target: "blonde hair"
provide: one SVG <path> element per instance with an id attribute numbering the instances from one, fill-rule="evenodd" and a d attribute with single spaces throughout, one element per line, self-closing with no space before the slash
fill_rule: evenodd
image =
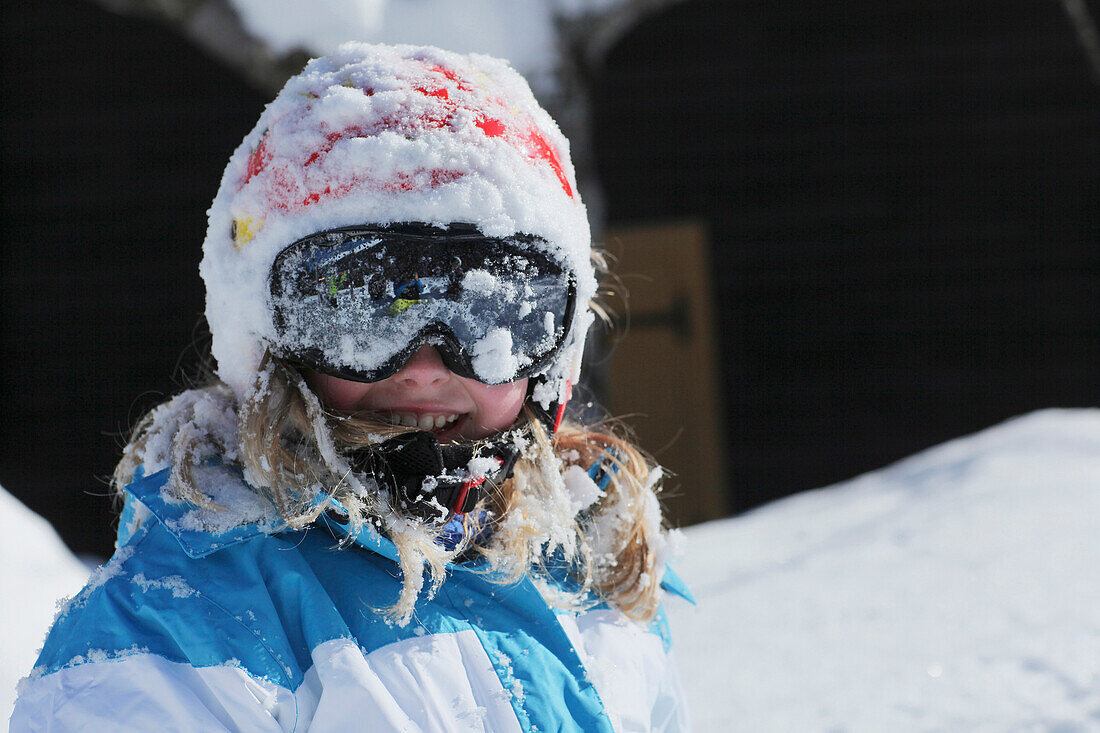
<path id="1" fill-rule="evenodd" d="M 490 488 L 478 509 L 467 514 L 465 539 L 451 551 L 437 542 L 440 528 L 395 509 L 368 477 L 354 471 L 348 460 L 349 452 L 369 446 L 408 429 L 327 412 L 297 370 L 266 353 L 250 393 L 237 405 L 229 388 L 219 382 L 183 394 L 145 416 L 137 426 L 112 479 L 119 494 L 156 444 L 173 465 L 167 489 L 178 498 L 215 510 L 219 509 L 196 484 L 193 467 L 212 454 L 240 467 L 247 482 L 270 502 L 287 528 L 300 529 L 314 523 L 325 508 L 317 495 L 334 497 L 347 511 L 352 535 L 369 522 L 395 543 L 402 572 L 402 587 L 396 603 L 381 610 L 400 623 L 408 622 L 424 584 L 424 567 L 430 571 L 429 598 L 444 581 L 447 563 L 473 554 L 487 560 L 489 578 L 500 583 L 513 583 L 529 572 L 536 582 L 548 578 L 547 560 L 564 560 L 579 588 L 576 593 L 546 593 L 551 603 L 582 607 L 600 599 L 611 603 L 634 620 L 651 621 L 658 608 L 662 537 L 660 508 L 655 493 L 661 471 L 617 429 L 594 430 L 566 420 L 553 435 L 527 410 L 517 422 L 515 438 L 523 448 L 511 478 Z M 609 481 L 600 493 L 580 479 L 589 494 L 577 498 L 578 473 L 601 461 Z M 199 412 L 217 414 L 223 430 L 201 429 Z"/>

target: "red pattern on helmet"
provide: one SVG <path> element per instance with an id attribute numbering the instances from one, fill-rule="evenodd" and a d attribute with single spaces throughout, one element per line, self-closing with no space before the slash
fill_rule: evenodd
<path id="1" fill-rule="evenodd" d="M 546 161 L 554 171 L 559 179 L 565 192 L 570 198 L 574 198 L 574 194 L 567 177 L 557 152 L 549 143 L 538 128 L 531 124 L 519 139 L 527 144 L 526 152 L 528 156 Z"/>
<path id="2" fill-rule="evenodd" d="M 251 152 L 247 161 L 246 170 L 246 177 L 241 187 L 246 184 L 256 175 L 263 171 L 272 156 L 266 149 L 267 134 L 266 130 L 264 134 L 256 148 Z"/>
<path id="3" fill-rule="evenodd" d="M 478 99 L 476 105 L 454 100 L 449 86 L 458 92 L 476 92 L 475 88 L 456 72 L 436 64 L 424 63 L 426 74 L 412 90 L 428 100 L 430 108 L 415 115 L 395 115 L 386 117 L 369 126 L 357 125 L 325 133 L 325 142 L 300 164 L 303 169 L 321 161 L 341 140 L 371 137 L 388 130 L 414 136 L 417 131 L 450 128 L 459 110 L 475 113 L 475 125 L 489 138 L 501 138 L 533 160 L 543 162 L 550 166 L 568 197 L 575 197 L 558 153 L 530 118 L 511 110 L 500 98 Z M 274 156 L 268 148 L 267 132 L 248 158 L 241 188 L 267 169 L 267 203 L 274 209 L 282 211 L 296 210 L 328 198 L 341 196 L 360 186 L 371 185 L 383 190 L 403 191 L 437 187 L 461 178 L 463 171 L 440 168 L 426 169 L 410 173 L 398 173 L 392 180 L 380 181 L 366 174 L 337 183 L 328 183 L 320 190 L 303 190 L 299 177 L 292 173 L 293 164 L 283 163 L 268 170 Z M 489 116 L 486 106 L 499 108 L 499 116 Z M 364 95 L 373 96 L 375 89 L 362 89 Z"/>

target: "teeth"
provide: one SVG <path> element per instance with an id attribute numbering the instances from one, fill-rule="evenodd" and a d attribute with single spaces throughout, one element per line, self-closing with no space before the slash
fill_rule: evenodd
<path id="1" fill-rule="evenodd" d="M 425 414 L 418 416 L 412 413 L 390 413 L 389 420 L 392 424 L 409 427 L 415 427 L 421 430 L 426 430 L 439 429 L 455 422 L 459 418 L 459 414 L 439 415 L 431 415 Z"/>

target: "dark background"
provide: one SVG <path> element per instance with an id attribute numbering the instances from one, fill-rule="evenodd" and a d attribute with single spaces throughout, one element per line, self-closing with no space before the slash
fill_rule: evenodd
<path id="1" fill-rule="evenodd" d="M 1100 93 L 1062 4 L 1018 0 L 946 3 L 846 1 L 842 3 L 688 2 L 637 27 L 613 52 L 597 99 L 595 148 L 612 222 L 693 215 L 706 221 L 712 233 L 729 438 L 730 506 L 737 512 L 796 490 L 826 485 L 1033 409 L 1054 406 L 1097 406 L 1100 394 Z"/>
<path id="2" fill-rule="evenodd" d="M 796 491 L 828 484 L 1026 411 L 1049 406 L 1093 406 L 1100 402 L 1100 228 L 1097 207 L 1100 160 L 1100 91 L 1061 4 L 990 0 L 949 4 L 684 2 L 644 22 L 616 46 L 596 83 L 594 144 L 610 224 L 697 218 L 711 231 L 731 472 L 729 505 L 738 512 Z M 131 424 L 196 372 L 202 292 L 197 270 L 206 214 L 224 165 L 269 98 L 159 24 L 109 14 L 88 2 L 64 0 L 5 10 L 0 351 L 0 484 L 51 521 L 76 552 L 109 555 L 112 517 L 106 483 Z"/>

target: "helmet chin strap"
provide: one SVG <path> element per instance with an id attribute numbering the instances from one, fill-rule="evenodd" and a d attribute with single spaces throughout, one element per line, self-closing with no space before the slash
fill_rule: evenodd
<path id="1" fill-rule="evenodd" d="M 396 436 L 374 446 L 356 451 L 352 456 L 353 468 L 373 476 L 381 486 L 390 489 L 397 508 L 423 519 L 436 521 L 442 525 L 456 515 L 467 514 L 485 495 L 484 487 L 487 479 L 498 485 L 510 477 L 520 451 L 507 433 L 493 439 L 468 443 L 441 445 L 431 432 L 413 431 Z"/>
<path id="2" fill-rule="evenodd" d="M 544 408 L 540 403 L 533 399 L 533 394 L 539 378 L 532 378 L 529 382 L 526 404 L 544 426 L 552 437 L 555 434 L 564 418 L 566 405 L 571 397 L 572 393 L 572 383 L 567 381 L 565 399 L 550 403 L 549 408 Z"/>

